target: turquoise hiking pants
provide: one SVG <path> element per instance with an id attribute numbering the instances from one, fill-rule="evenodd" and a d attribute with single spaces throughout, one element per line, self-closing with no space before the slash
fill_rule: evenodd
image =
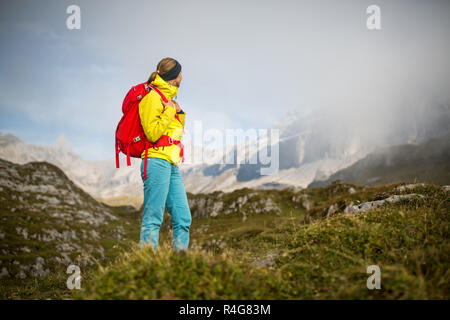
<path id="1" fill-rule="evenodd" d="M 157 249 L 159 240 L 159 232 L 163 219 L 164 211 L 166 206 L 172 220 L 173 238 L 172 245 L 175 250 L 187 249 L 189 244 L 189 231 L 192 219 L 185 189 L 178 167 L 163 159 L 147 157 L 147 176 L 144 181 L 144 197 L 142 223 L 140 235 L 140 240 L 141 248 L 149 244 L 155 249 Z M 145 159 L 142 159 L 141 168 L 141 176 L 143 179 L 144 165 Z"/>

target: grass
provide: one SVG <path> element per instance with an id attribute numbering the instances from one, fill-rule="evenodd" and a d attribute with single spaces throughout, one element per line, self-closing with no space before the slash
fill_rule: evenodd
<path id="1" fill-rule="evenodd" d="M 306 210 L 284 204 L 281 215 L 250 214 L 244 223 L 238 214 L 193 220 L 190 251 L 183 255 L 166 248 L 170 241 L 170 227 L 163 228 L 161 249 L 154 253 L 150 248 L 143 251 L 138 249 L 122 255 L 120 259 L 93 273 L 91 279 L 85 282 L 84 289 L 75 293 L 74 297 L 80 299 L 425 299 L 449 299 L 450 275 L 449 269 L 450 251 L 449 233 L 450 209 L 448 193 L 437 186 L 428 185 L 408 192 L 420 193 L 425 197 L 383 206 L 364 214 L 352 215 L 339 212 L 329 219 L 323 216 L 323 210 L 335 203 L 347 204 L 353 202 L 373 200 L 400 193 L 394 190 L 395 185 L 366 188 L 355 186 L 357 193 L 349 194 L 347 185 L 336 184 L 326 188 L 302 190 L 316 206 L 309 212 L 315 218 L 306 223 Z M 378 265 L 381 270 L 381 290 L 370 290 L 366 288 L 367 268 L 371 265 Z M 259 267 L 259 261 L 269 260 L 268 267 Z M 280 191 L 281 199 L 287 195 Z"/>
<path id="2" fill-rule="evenodd" d="M 110 210 L 117 219 L 97 228 L 91 226 L 101 237 L 79 240 L 80 250 L 74 251 L 70 259 L 77 262 L 87 252 L 100 246 L 104 249 L 104 256 L 97 254 L 94 265 L 81 266 L 82 290 L 69 291 L 66 285 L 66 264 L 52 265 L 50 275 L 39 278 L 0 278 L 0 299 L 277 299 L 449 299 L 449 248 L 449 193 L 434 184 L 403 191 L 396 190 L 397 184 L 372 187 L 345 184 L 337 182 L 327 187 L 301 190 L 259 190 L 243 189 L 224 194 L 189 195 L 190 199 L 203 200 L 213 204 L 220 198 L 224 208 L 214 217 L 194 217 L 190 233 L 191 242 L 189 251 L 182 254 L 169 250 L 172 235 L 170 217 L 166 216 L 160 235 L 160 251 L 141 250 L 136 247 L 139 235 L 139 218 L 137 212 L 126 207 L 98 206 L 98 202 L 83 193 L 80 208 Z M 47 208 L 42 211 L 32 210 L 39 201 L 33 198 L 18 200 L 25 195 L 2 191 L 3 206 L 0 210 L 3 223 L 0 229 L 6 237 L 0 244 L 0 261 L 11 273 L 16 274 L 20 265 L 33 265 L 38 255 L 48 261 L 59 254 L 56 242 L 43 242 L 33 238 L 24 239 L 15 229 L 19 226 L 26 227 L 29 234 L 38 234 L 45 228 L 60 232 L 73 230 L 79 235 L 89 227 L 81 221 L 69 223 L 65 218 L 54 218 L 53 213 L 71 213 L 76 218 L 78 210 L 65 203 L 57 208 Z M 388 204 L 364 214 L 356 215 L 343 214 L 344 208 L 350 204 L 382 199 L 401 193 L 416 193 L 424 196 L 393 204 Z M 371 265 L 378 265 L 381 270 L 381 290 L 367 290 L 367 267 Z M 260 210 L 267 199 L 271 199 L 279 208 L 281 212 Z M 339 210 L 331 216 L 326 217 L 331 205 Z M 123 239 L 117 239 L 118 229 L 123 230 Z M 303 204 L 306 199 L 312 208 L 306 210 Z M 16 210 L 24 200 L 29 205 Z M 236 205 L 243 197 L 248 199 Z M 23 251 L 26 246 L 31 252 Z"/>
<path id="3" fill-rule="evenodd" d="M 274 277 L 265 269 L 252 268 L 248 265 L 235 262 L 229 258 L 227 254 L 214 255 L 194 250 L 177 252 L 161 246 L 156 252 L 150 248 L 143 250 L 136 250 L 130 254 L 126 254 L 112 267 L 103 269 L 93 278 L 84 291 L 75 292 L 75 298 L 92 299 L 239 299 L 244 297 L 248 299 L 262 299 L 267 296 L 274 296 L 278 298 L 288 297 L 279 290 L 283 280 L 279 277 Z"/>
<path id="4" fill-rule="evenodd" d="M 277 268 L 282 269 L 286 279 L 292 286 L 294 295 L 304 298 L 355 298 L 359 299 L 372 298 L 399 299 L 403 298 L 414 299 L 448 299 L 450 276 L 448 270 L 449 254 L 448 229 L 449 213 L 436 210 L 419 209 L 420 205 L 405 204 L 376 210 L 359 216 L 343 215 L 322 221 L 315 222 L 295 234 L 289 241 L 282 257 L 277 260 Z M 364 285 L 367 278 L 366 270 L 369 265 L 380 265 L 382 276 L 382 290 L 369 291 Z"/>

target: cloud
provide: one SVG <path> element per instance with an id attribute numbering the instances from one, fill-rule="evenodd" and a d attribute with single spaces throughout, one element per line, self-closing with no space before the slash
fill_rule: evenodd
<path id="1" fill-rule="evenodd" d="M 370 1 L 286 1 L 281 5 L 272 1 L 229 1 L 223 2 L 199 1 L 181 1 L 159 2 L 135 1 L 132 6 L 122 1 L 95 2 L 79 1 L 82 19 L 81 30 L 73 31 L 65 29 L 65 2 L 42 1 L 38 7 L 34 2 L 14 1 L 2 6 L 0 40 L 5 44 L 0 55 L 0 106 L 3 115 L 21 114 L 39 129 L 55 127 L 54 141 L 61 132 L 55 131 L 60 126 L 72 132 L 81 132 L 93 138 L 73 147 L 107 151 L 107 138 L 112 136 L 121 115 L 120 105 L 125 94 L 132 85 L 146 80 L 161 57 L 174 56 L 182 62 L 184 79 L 178 99 L 188 114 L 187 121 L 202 120 L 206 126 L 224 129 L 228 127 L 266 128 L 289 112 L 297 110 L 320 110 L 353 121 L 370 118 L 374 127 L 369 133 L 375 135 L 386 128 L 386 116 L 402 109 L 401 105 L 436 99 L 447 100 L 450 80 L 450 70 L 448 33 L 450 29 L 450 5 L 448 1 L 421 2 L 399 1 L 378 1 L 382 15 L 382 30 L 373 32 L 366 29 L 366 9 Z"/>

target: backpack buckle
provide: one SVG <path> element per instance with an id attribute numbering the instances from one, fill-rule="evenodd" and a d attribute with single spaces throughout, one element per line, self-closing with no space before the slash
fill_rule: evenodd
<path id="1" fill-rule="evenodd" d="M 173 142 L 173 138 L 171 137 L 169 137 L 168 140 L 169 140 L 169 144 L 171 144 L 172 146 Z"/>
<path id="2" fill-rule="evenodd" d="M 136 143 L 141 140 L 140 136 L 136 136 L 138 137 L 133 138 L 133 141 Z"/>

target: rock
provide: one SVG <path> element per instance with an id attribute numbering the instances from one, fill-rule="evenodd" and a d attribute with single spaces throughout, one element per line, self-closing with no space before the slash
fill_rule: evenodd
<path id="1" fill-rule="evenodd" d="M 330 217 L 335 213 L 337 212 L 339 208 L 337 204 L 333 204 L 328 208 L 327 215 L 325 216 Z"/>
<path id="2" fill-rule="evenodd" d="M 90 233 L 92 238 L 94 239 L 98 239 L 100 238 L 99 234 L 96 230 L 92 229 Z"/>
<path id="3" fill-rule="evenodd" d="M 31 272 L 31 276 L 34 277 L 42 277 L 50 274 L 50 270 L 48 268 L 44 270 L 43 265 L 44 267 L 45 261 L 42 257 L 37 257 L 36 260 L 36 264 L 32 266 Z"/>
<path id="4" fill-rule="evenodd" d="M 238 197 L 237 202 L 239 208 L 243 208 L 241 207 L 246 204 L 248 200 L 248 196 L 247 195 L 243 195 L 245 196 Z"/>
<path id="5" fill-rule="evenodd" d="M 418 184 L 414 184 L 402 185 L 397 187 L 393 190 L 399 191 L 402 191 L 411 190 L 418 187 L 423 187 L 426 185 L 423 183 L 416 183 Z"/>
<path id="6" fill-rule="evenodd" d="M 61 255 L 63 258 L 62 262 L 65 264 L 69 264 L 73 262 L 72 261 L 69 255 L 67 255 L 69 254 L 65 252 L 61 252 Z"/>
<path id="7" fill-rule="evenodd" d="M 15 277 L 19 279 L 25 279 L 27 277 L 23 270 L 21 270 Z"/>
<path id="8" fill-rule="evenodd" d="M 349 193 L 352 194 L 356 193 L 356 190 L 352 187 L 351 186 L 348 190 Z"/>
<path id="9" fill-rule="evenodd" d="M 268 212 L 275 211 L 275 212 L 278 216 L 281 212 L 281 209 L 277 206 L 271 198 L 268 198 L 265 203 L 265 205 L 263 210 L 266 212 Z"/>
<path id="10" fill-rule="evenodd" d="M 214 211 L 212 213 L 211 211 L 210 217 L 214 217 L 213 218 L 217 216 L 218 214 L 218 212 Z"/>
<path id="11" fill-rule="evenodd" d="M 270 267 L 274 264 L 276 257 L 280 254 L 276 252 L 269 252 L 265 257 L 257 259 L 251 263 L 257 267 L 266 268 Z"/>
<path id="12" fill-rule="evenodd" d="M 358 208 L 357 207 L 359 206 L 354 206 L 354 203 L 353 202 L 349 202 L 351 203 L 344 209 L 344 213 L 349 214 L 353 213 L 353 210 L 355 210 L 354 207 Z"/>
<path id="13" fill-rule="evenodd" d="M 221 214 L 225 214 L 226 215 L 237 212 L 242 214 L 244 207 L 248 214 L 250 213 L 259 213 L 274 212 L 278 214 L 281 213 L 281 209 L 276 205 L 272 199 L 266 197 L 262 198 L 252 199 L 261 193 L 253 191 L 249 193 L 241 195 L 235 198 L 233 194 L 220 193 L 217 195 L 205 194 L 188 198 L 189 204 L 193 218 L 197 218 L 216 217 Z"/>
<path id="14" fill-rule="evenodd" d="M 212 211 L 210 214 L 211 217 L 215 217 L 222 211 L 223 207 L 223 203 L 222 201 L 218 201 L 214 203 Z"/>
<path id="15" fill-rule="evenodd" d="M 388 202 L 389 203 L 395 203 L 400 201 L 403 200 L 409 199 L 413 197 L 417 197 L 424 198 L 424 196 L 419 194 L 409 194 L 405 195 L 394 195 L 382 200 L 379 200 L 367 202 L 362 203 L 358 205 L 353 205 L 353 202 L 347 206 L 344 210 L 345 213 L 355 214 L 364 213 L 369 211 Z"/>
<path id="16" fill-rule="evenodd" d="M 3 267 L 1 272 L 0 275 L 0 279 L 3 278 L 10 278 L 10 275 L 6 267 Z"/>
<path id="17" fill-rule="evenodd" d="M 301 194 L 294 195 L 291 199 L 292 201 L 296 203 L 300 203 L 303 200 L 305 200 L 309 198 L 308 194 L 301 193 Z"/>
<path id="18" fill-rule="evenodd" d="M 295 204 L 301 203 L 301 204 L 308 212 L 312 207 L 313 203 L 309 200 L 307 199 L 309 198 L 308 194 L 296 194 L 298 195 L 294 195 L 291 199 Z"/>
<path id="19" fill-rule="evenodd" d="M 312 208 L 312 202 L 308 200 L 306 200 L 302 202 L 302 206 L 308 211 Z"/>
<path id="20" fill-rule="evenodd" d="M 23 236 L 25 238 L 23 239 L 28 239 L 28 232 L 26 228 L 16 227 L 16 231 L 18 234 Z"/>

